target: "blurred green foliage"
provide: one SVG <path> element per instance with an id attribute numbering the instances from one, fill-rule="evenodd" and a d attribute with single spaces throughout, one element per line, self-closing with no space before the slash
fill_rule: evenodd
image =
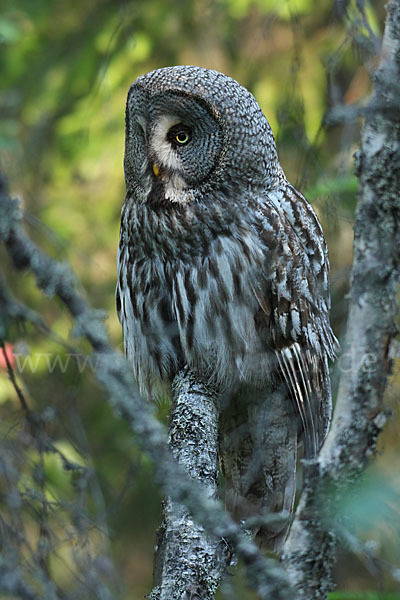
<path id="1" fill-rule="evenodd" d="M 20 196 L 29 233 L 50 255 L 71 262 L 92 305 L 108 310 L 107 324 L 115 346 L 121 346 L 121 334 L 114 310 L 115 267 L 120 208 L 124 197 L 123 160 L 125 98 L 131 82 L 143 72 L 166 65 L 193 64 L 219 69 L 239 80 L 254 93 L 275 131 L 282 164 L 290 180 L 306 194 L 321 217 L 330 250 L 334 329 L 340 337 L 344 329 L 357 181 L 353 173 L 352 155 L 357 148 L 360 123 L 333 124 L 326 118 L 333 105 L 365 101 L 370 91 L 369 74 L 375 63 L 376 43 L 382 31 L 384 16 L 383 0 L 366 5 L 364 16 L 359 9 L 364 3 L 303 0 L 134 0 L 0 0 L 0 157 L 14 193 Z M 97 564 L 95 573 L 109 582 L 116 598 L 142 598 L 151 588 L 152 553 L 160 511 L 160 499 L 147 458 L 140 453 L 125 423 L 113 414 L 91 374 L 90 362 L 82 368 L 82 357 L 90 348 L 72 336 L 70 319 L 57 302 L 42 297 L 29 276 L 14 272 L 2 250 L 0 259 L 12 293 L 40 313 L 53 334 L 49 337 L 32 325 L 8 322 L 7 337 L 20 361 L 14 369 L 30 407 L 43 417 L 51 444 L 48 448 L 38 447 L 25 422 L 17 398 L 4 368 L 0 372 L 0 407 L 2 446 L 13 453 L 17 477 L 10 484 L 18 503 L 8 505 L 3 484 L 0 501 L 11 521 L 19 510 L 26 546 L 21 555 L 27 563 L 44 558 L 46 574 L 72 598 L 100 598 L 100 592 L 81 586 L 77 548 L 91 556 L 110 556 L 116 571 Z M 392 419 L 385 434 L 382 454 L 334 515 L 365 543 L 373 541 L 378 558 L 400 564 L 399 517 L 400 494 L 398 420 Z M 335 577 L 339 590 L 330 599 L 398 598 L 399 585 L 380 567 L 371 570 L 370 561 L 347 542 L 341 549 Z M 239 571 L 232 581 L 238 598 L 252 598 Z M 395 412 L 399 382 L 394 376 L 387 399 Z M 161 406 L 158 415 L 165 420 L 168 406 Z M 79 511 L 86 515 L 84 523 L 78 521 Z"/>
<path id="2" fill-rule="evenodd" d="M 336 592 L 329 595 L 330 600 L 399 600 L 399 594 L 379 594 L 370 592 L 352 593 L 340 592 Z"/>

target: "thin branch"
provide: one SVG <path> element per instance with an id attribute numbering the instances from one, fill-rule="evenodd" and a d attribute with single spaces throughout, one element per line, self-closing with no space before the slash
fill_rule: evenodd
<path id="1" fill-rule="evenodd" d="M 0 347 L 2 350 L 5 360 L 7 368 L 8 375 L 11 382 L 14 388 L 20 402 L 21 406 L 25 413 L 28 419 L 30 411 L 28 405 L 21 389 L 18 384 L 16 380 L 15 374 L 11 364 L 9 360 L 8 354 L 3 340 L 0 340 Z"/>

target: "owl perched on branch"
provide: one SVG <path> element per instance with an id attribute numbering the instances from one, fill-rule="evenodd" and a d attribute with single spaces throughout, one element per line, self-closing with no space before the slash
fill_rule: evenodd
<path id="1" fill-rule="evenodd" d="M 327 433 L 331 412 L 331 399 L 328 359 L 333 357 L 336 341 L 329 324 L 328 256 L 323 233 L 315 213 L 303 196 L 288 182 L 279 163 L 271 127 L 253 96 L 236 81 L 218 72 L 188 65 L 155 70 L 138 78 L 129 89 L 126 111 L 125 179 L 127 191 L 122 213 L 118 259 L 117 310 L 123 329 L 125 349 L 143 393 L 153 396 L 161 383 L 170 381 L 184 364 L 211 380 L 221 392 L 220 459 L 226 483 L 226 505 L 237 520 L 293 509 L 297 448 L 303 443 L 306 458 L 316 455 Z M 264 546 L 278 551 L 285 538 L 289 521 L 261 525 L 256 533 Z"/>

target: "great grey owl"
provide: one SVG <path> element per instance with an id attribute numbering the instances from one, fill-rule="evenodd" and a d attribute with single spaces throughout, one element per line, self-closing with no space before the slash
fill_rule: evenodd
<path id="1" fill-rule="evenodd" d="M 220 461 L 225 478 L 225 504 L 237 520 L 279 511 L 291 512 L 294 500 L 297 447 L 302 444 L 306 458 L 316 455 L 325 437 L 332 412 L 328 359 L 333 357 L 336 341 L 329 324 L 328 256 L 322 229 L 310 204 L 287 180 L 279 163 L 272 129 L 253 96 L 236 81 L 219 72 L 191 66 L 177 66 L 153 71 L 138 78 L 130 88 L 127 101 L 125 162 L 126 196 L 122 211 L 118 257 L 117 312 L 123 328 L 124 345 L 142 392 L 152 397 L 163 382 L 168 384 L 183 364 L 211 380 L 221 392 Z M 261 526 L 256 533 L 267 548 L 278 550 L 287 533 L 288 521 Z"/>

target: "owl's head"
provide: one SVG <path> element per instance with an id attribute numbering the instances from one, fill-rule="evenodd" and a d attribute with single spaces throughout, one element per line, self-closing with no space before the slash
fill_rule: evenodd
<path id="1" fill-rule="evenodd" d="M 129 91 L 126 112 L 125 176 L 128 188 L 142 188 L 148 196 L 150 190 L 171 202 L 186 203 L 198 192 L 211 184 L 214 190 L 218 185 L 229 186 L 236 185 L 272 187 L 280 170 L 273 135 L 267 120 L 253 96 L 236 81 L 219 72 L 191 66 L 178 66 L 156 70 L 139 77 L 132 85 Z"/>

